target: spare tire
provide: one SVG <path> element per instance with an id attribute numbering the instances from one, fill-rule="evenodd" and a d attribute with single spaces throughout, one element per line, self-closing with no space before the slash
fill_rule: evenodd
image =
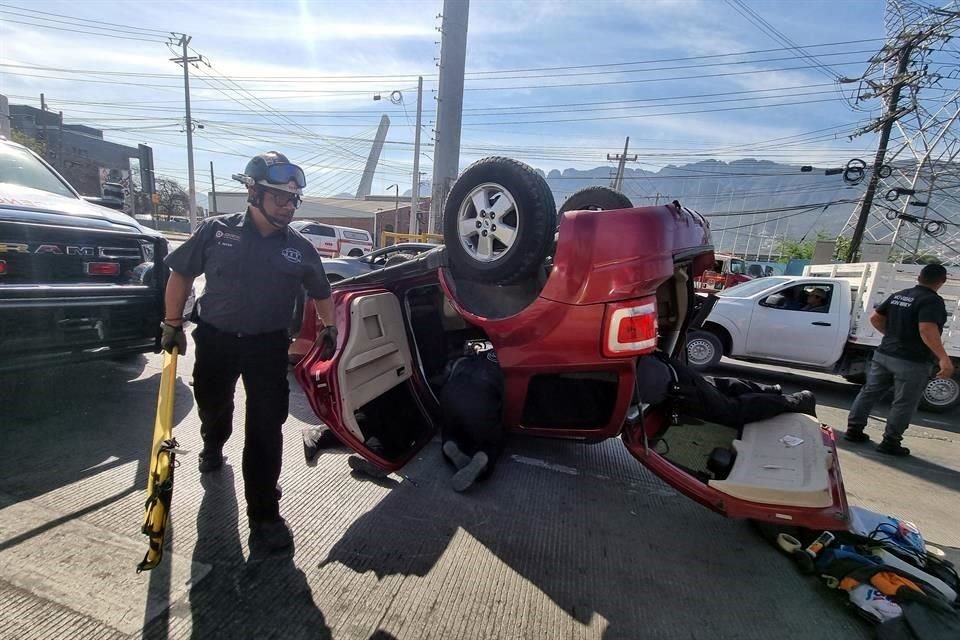
<path id="1" fill-rule="evenodd" d="M 568 211 L 585 210 L 608 210 L 633 208 L 633 204 L 627 196 L 621 192 L 606 186 L 591 186 L 579 190 L 574 193 L 564 202 L 559 211 L 561 214 Z"/>
<path id="2" fill-rule="evenodd" d="M 444 239 L 451 269 L 456 276 L 485 283 L 510 284 L 533 276 L 543 263 L 552 242 L 557 218 L 556 207 L 551 191 L 544 178 L 531 167 L 511 159 L 500 157 L 489 157 L 476 162 L 466 169 L 452 186 L 444 208 Z"/>

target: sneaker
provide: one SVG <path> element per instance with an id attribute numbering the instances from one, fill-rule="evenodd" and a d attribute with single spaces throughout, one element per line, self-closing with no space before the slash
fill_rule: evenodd
<path id="1" fill-rule="evenodd" d="M 799 413 L 803 413 L 811 416 L 816 417 L 816 399 L 814 395 L 811 391 L 806 390 L 784 396 L 789 399 L 795 411 Z"/>
<path id="2" fill-rule="evenodd" d="M 876 450 L 881 453 L 901 457 L 905 457 L 910 455 L 910 449 L 902 446 L 899 442 L 884 438 L 882 442 L 877 446 Z"/>
<path id="3" fill-rule="evenodd" d="M 486 470 L 488 463 L 488 455 L 482 451 L 475 454 L 467 465 L 458 471 L 453 477 L 451 481 L 452 487 L 456 492 L 463 492 L 474 484 L 482 472 Z"/>
<path id="4" fill-rule="evenodd" d="M 456 443 L 452 440 L 448 440 L 443 444 L 442 449 L 445 456 L 456 466 L 458 470 L 465 468 L 471 461 L 471 458 L 462 452 Z"/>
<path id="5" fill-rule="evenodd" d="M 358 456 L 350 456 L 348 459 L 348 465 L 352 470 L 370 477 L 380 479 L 387 477 L 390 474 L 365 458 Z"/>
<path id="6" fill-rule="evenodd" d="M 207 473 L 217 471 L 223 466 L 224 460 L 222 453 L 222 447 L 207 447 L 205 446 L 199 455 L 199 469 L 200 473 Z"/>
<path id="7" fill-rule="evenodd" d="M 848 427 L 844 436 L 845 440 L 856 443 L 870 442 L 870 436 L 861 428 Z"/>
<path id="8" fill-rule="evenodd" d="M 259 521 L 250 519 L 249 523 L 250 531 L 250 547 L 260 546 L 272 551 L 279 551 L 291 547 L 293 543 L 293 538 L 291 530 L 283 519 L 278 517 L 274 520 Z"/>

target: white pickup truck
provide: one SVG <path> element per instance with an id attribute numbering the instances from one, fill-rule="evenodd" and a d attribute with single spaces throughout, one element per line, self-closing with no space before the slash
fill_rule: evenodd
<path id="1" fill-rule="evenodd" d="M 690 332 L 688 340 L 689 363 L 701 370 L 715 366 L 722 356 L 745 361 L 766 363 L 827 372 L 842 376 L 851 382 L 862 383 L 869 360 L 883 337 L 868 321 L 872 310 L 894 291 L 914 286 L 922 266 L 873 262 L 867 263 L 812 265 L 805 267 L 803 276 L 776 276 L 755 279 L 717 293 L 717 300 L 699 330 Z M 960 372 L 960 270 L 948 267 L 948 281 L 939 292 L 946 302 L 948 319 L 942 335 L 945 347 Z M 931 378 L 920 406 L 932 411 L 945 412 L 960 406 L 960 374 L 949 380 Z M 808 295 L 815 291 L 826 296 L 822 305 L 814 306 L 818 302 Z"/>

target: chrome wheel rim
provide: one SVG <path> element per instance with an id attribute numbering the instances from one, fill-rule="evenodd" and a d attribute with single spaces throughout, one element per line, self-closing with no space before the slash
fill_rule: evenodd
<path id="1" fill-rule="evenodd" d="M 514 196 L 504 187 L 495 183 L 484 183 L 474 188 L 464 199 L 458 211 L 458 233 L 460 244 L 469 255 L 478 262 L 491 263 L 501 259 L 515 245 L 521 222 L 519 210 Z"/>

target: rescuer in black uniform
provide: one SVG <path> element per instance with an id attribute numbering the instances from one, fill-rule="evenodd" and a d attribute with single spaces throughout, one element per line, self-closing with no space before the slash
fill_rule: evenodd
<path id="1" fill-rule="evenodd" d="M 204 219 L 192 236 L 165 259 L 172 272 L 166 288 L 161 347 L 169 352 L 176 346 L 181 354 L 186 351 L 186 338 L 181 325 L 182 312 L 194 278 L 204 273 L 207 287 L 197 304 L 196 327 L 192 335 L 195 344 L 194 393 L 200 415 L 203 444 L 199 466 L 202 474 L 217 471 L 223 464 L 223 445 L 231 435 L 236 382 L 242 376 L 246 393 L 245 434 L 242 465 L 251 545 L 261 544 L 274 551 L 290 547 L 293 534 L 279 513 L 279 478 L 282 461 L 282 427 L 288 415 L 289 387 L 287 377 L 288 329 L 298 293 L 304 288 L 316 307 L 324 358 L 331 357 L 338 341 L 330 290 L 318 252 L 303 236 L 288 227 L 306 185 L 303 170 L 278 152 L 272 151 L 251 158 L 243 174 L 233 176 L 247 186 L 249 204 L 246 211 Z"/>

